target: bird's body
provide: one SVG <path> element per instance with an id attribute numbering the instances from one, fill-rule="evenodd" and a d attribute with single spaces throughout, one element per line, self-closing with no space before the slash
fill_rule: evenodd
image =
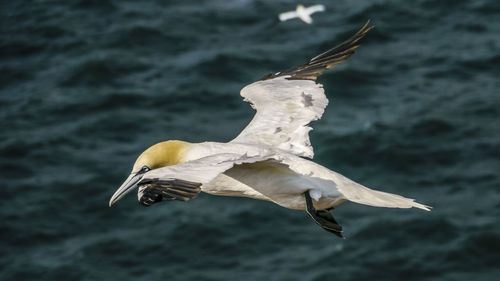
<path id="1" fill-rule="evenodd" d="M 138 199 L 144 205 L 148 206 L 163 200 L 189 200 L 202 191 L 210 194 L 224 196 L 240 196 L 270 201 L 288 209 L 306 210 L 316 222 L 326 230 L 341 236 L 341 227 L 327 210 L 347 201 L 378 207 L 409 208 L 414 207 L 429 211 L 429 207 L 402 196 L 370 189 L 308 159 L 314 156 L 308 133 L 311 129 L 307 124 L 320 118 L 328 102 L 321 84 L 315 82 L 318 75 L 348 58 L 358 46 L 357 42 L 371 29 L 367 24 L 348 40 L 332 49 L 315 57 L 305 64 L 286 71 L 270 74 L 262 80 L 251 84 L 242 89 L 241 94 L 257 111 L 253 119 L 239 135 L 228 143 L 207 142 L 199 143 L 190 143 L 176 140 L 159 143 L 147 149 L 138 158 L 129 177 L 110 199 L 110 206 L 131 190 L 138 186 Z"/>
<path id="2" fill-rule="evenodd" d="M 262 161 L 244 163 L 235 165 L 201 186 L 201 191 L 214 195 L 225 196 L 238 196 L 270 201 L 289 209 L 305 210 L 305 202 L 302 194 L 309 189 L 317 193 L 319 201 L 315 204 L 318 209 L 325 209 L 333 207 L 344 200 L 341 195 L 335 188 L 332 182 L 305 175 L 325 168 L 313 162 L 289 153 L 261 145 L 255 145 L 232 143 L 202 142 L 204 143 L 184 143 L 183 153 L 186 162 L 213 156 L 221 155 L 220 161 L 227 161 L 226 155 L 231 159 L 257 158 Z M 291 167 L 299 170 L 295 172 Z M 150 177 L 156 177 L 153 173 Z"/>
<path id="3" fill-rule="evenodd" d="M 201 186 L 201 191 L 214 195 L 225 196 L 238 196 L 270 201 L 286 208 L 300 210 L 306 209 L 303 193 L 309 190 L 314 201 L 314 205 L 318 210 L 328 209 L 346 201 L 352 201 L 372 206 L 408 208 L 415 207 L 428 210 L 426 206 L 400 196 L 374 190 L 365 187 L 325 167 L 306 159 L 280 149 L 265 145 L 238 143 L 234 142 L 224 143 L 213 142 L 191 143 L 180 141 L 168 141 L 157 145 L 181 161 L 171 166 L 167 169 L 153 170 L 144 178 L 167 178 L 182 174 L 191 169 L 197 175 L 185 175 L 185 179 L 197 182 L 205 182 Z M 223 163 L 231 163 L 230 167 L 223 167 L 223 172 L 214 174 L 210 167 Z M 209 160 L 202 162 L 199 170 L 196 162 L 204 159 Z M 155 156 L 162 156 L 154 146 Z M 139 191 L 139 200 L 142 195 Z"/>

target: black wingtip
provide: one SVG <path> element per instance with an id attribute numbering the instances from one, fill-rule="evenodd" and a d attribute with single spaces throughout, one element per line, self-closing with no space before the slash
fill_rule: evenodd
<path id="1" fill-rule="evenodd" d="M 177 179 L 160 180 L 158 179 L 148 179 L 143 181 L 138 185 L 144 187 L 143 193 L 139 201 L 143 206 L 149 206 L 155 203 L 163 201 L 179 200 L 180 201 L 187 201 L 193 198 L 198 195 L 201 191 L 201 183 L 193 182 Z"/>
<path id="2" fill-rule="evenodd" d="M 285 71 L 266 75 L 262 80 L 272 79 L 281 76 L 290 76 L 286 79 L 297 80 L 309 80 L 316 81 L 317 77 L 321 75 L 326 70 L 334 67 L 349 58 L 355 51 L 355 49 L 359 47 L 360 41 L 374 26 L 370 25 L 371 21 L 369 18 L 364 25 L 353 35 L 348 39 L 340 44 L 314 57 L 306 63 L 297 67 L 292 68 Z"/>
<path id="3" fill-rule="evenodd" d="M 308 190 L 304 193 L 306 204 L 306 211 L 310 217 L 314 220 L 314 222 L 320 226 L 325 230 L 336 235 L 341 238 L 344 238 L 342 231 L 342 227 L 334 218 L 331 213 L 326 210 L 316 210 L 313 205 L 310 195 Z"/>

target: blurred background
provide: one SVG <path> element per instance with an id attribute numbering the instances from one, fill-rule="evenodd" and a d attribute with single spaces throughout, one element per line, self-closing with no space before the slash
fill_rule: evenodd
<path id="1" fill-rule="evenodd" d="M 348 1 L 234 0 L 158 1 L 2 1 L 0 23 L 0 175 L 2 180 L 0 214 L 0 280 L 247 280 L 500 280 L 500 123 L 500 2 L 495 0 L 465 1 Z M 253 109 L 239 97 L 239 89 L 270 72 L 283 70 L 301 63 L 348 38 L 370 18 L 375 26 L 352 58 L 319 78 L 331 102 L 321 120 L 314 122 L 311 137 L 316 152 L 315 161 L 369 187 L 410 197 L 435 208 L 431 211 L 374 208 L 347 202 L 334 210 L 334 215 L 344 228 L 347 239 L 342 240 L 316 226 L 305 212 L 288 210 L 270 203 L 243 198 L 217 197 L 203 194 L 188 202 L 168 202 L 145 208 L 139 205 L 134 192 L 109 209 L 108 200 L 128 174 L 137 156 L 150 145 L 170 138 L 194 142 L 232 140 L 253 116 Z M 313 14 L 314 24 L 308 25 L 297 19 L 279 23 L 277 14 L 295 9 L 296 5 L 325 4 L 326 12 Z"/>

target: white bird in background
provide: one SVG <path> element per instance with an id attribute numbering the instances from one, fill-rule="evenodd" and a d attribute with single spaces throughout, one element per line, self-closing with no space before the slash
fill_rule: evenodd
<path id="1" fill-rule="evenodd" d="M 110 206 L 129 192 L 138 187 L 138 201 L 146 206 L 165 200 L 178 200 L 187 201 L 202 191 L 210 194 L 224 196 L 241 196 L 270 201 L 289 209 L 304 210 L 324 229 L 341 237 L 342 228 L 328 211 L 334 207 L 347 201 L 378 207 L 405 208 L 415 207 L 425 210 L 430 210 L 428 206 L 415 202 L 411 199 L 397 195 L 370 189 L 307 159 L 314 157 L 308 134 L 311 129 L 307 124 L 321 117 L 328 102 L 321 84 L 315 82 L 317 77 L 325 70 L 333 67 L 350 57 L 358 46 L 360 39 L 372 28 L 368 22 L 349 39 L 335 47 L 313 58 L 307 63 L 285 71 L 270 74 L 262 79 L 243 88 L 240 93 L 252 106 L 256 111 L 254 118 L 236 138 L 227 143 L 210 142 L 192 143 L 176 140 L 165 141 L 151 146 L 138 157 L 129 176 L 108 202 Z"/>
<path id="2" fill-rule="evenodd" d="M 311 24 L 313 21 L 310 15 L 316 12 L 321 12 L 325 11 L 325 9 L 324 5 L 318 4 L 320 5 L 315 5 L 308 7 L 307 8 L 302 5 L 298 4 L 295 11 L 285 12 L 280 14 L 279 17 L 280 21 L 284 21 L 295 18 L 299 18 L 306 23 Z"/>

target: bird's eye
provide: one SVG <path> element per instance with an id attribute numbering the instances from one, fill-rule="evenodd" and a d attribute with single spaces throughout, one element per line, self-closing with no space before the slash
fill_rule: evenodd
<path id="1" fill-rule="evenodd" d="M 149 171 L 151 169 L 147 166 L 143 166 L 141 169 L 141 173 L 144 173 Z"/>

